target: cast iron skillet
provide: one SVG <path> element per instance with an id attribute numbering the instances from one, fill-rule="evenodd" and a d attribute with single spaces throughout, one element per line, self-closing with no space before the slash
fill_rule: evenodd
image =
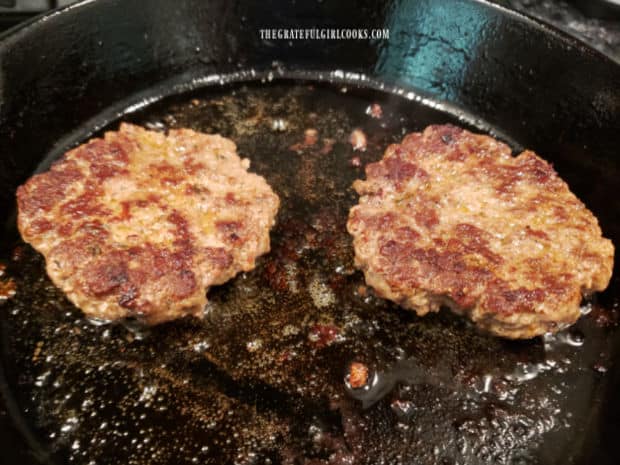
<path id="1" fill-rule="evenodd" d="M 620 369 L 615 362 L 620 343 L 616 327 L 619 285 L 616 272 L 608 291 L 583 304 L 586 315 L 575 328 L 557 336 L 511 343 L 480 334 L 470 325 L 446 312 L 420 319 L 374 297 L 352 265 L 350 241 L 343 227 L 348 209 L 356 200 L 349 184 L 362 173 L 356 165 L 378 159 L 386 145 L 428 124 L 451 122 L 496 135 L 518 150 L 527 146 L 552 161 L 574 191 L 599 218 L 605 235 L 620 244 L 620 208 L 615 200 L 620 136 L 620 68 L 600 54 L 548 27 L 485 2 L 445 0 L 377 2 L 277 2 L 89 0 L 33 21 L 3 37 L 0 47 L 0 213 L 7 221 L 2 244 L 3 285 L 12 280 L 18 293 L 2 304 L 2 392 L 12 423 L 23 436 L 23 445 L 2 434 L 2 454 L 23 463 L 418 463 L 617 463 L 618 459 Z M 257 269 L 211 291 L 205 321 L 185 320 L 146 330 L 132 323 L 98 326 L 86 321 L 45 278 L 41 257 L 19 241 L 14 224 L 15 187 L 70 147 L 106 128 L 116 128 L 120 118 L 158 129 L 186 126 L 230 136 L 280 195 L 284 203 L 272 235 L 272 253 L 260 260 Z M 302 27 L 390 27 L 389 41 L 262 41 L 259 28 Z M 345 374 L 353 360 L 370 367 L 370 389 L 356 392 L 348 387 Z M 355 126 L 369 134 L 368 151 L 354 153 L 346 138 Z M 322 140 L 315 147 L 299 144 L 307 127 L 317 127 Z M 384 116 L 378 121 L 364 113 L 370 103 L 380 103 Z"/>

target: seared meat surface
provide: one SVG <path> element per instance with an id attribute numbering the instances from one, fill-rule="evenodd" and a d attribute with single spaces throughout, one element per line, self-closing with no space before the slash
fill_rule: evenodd
<path id="1" fill-rule="evenodd" d="M 239 272 L 254 269 L 256 257 L 270 250 L 269 233 L 279 206 L 279 198 L 261 176 L 248 172 L 249 161 L 240 159 L 233 142 L 217 135 L 208 135 L 185 129 L 171 131 L 166 135 L 123 123 L 118 132 L 107 132 L 103 139 L 94 139 L 68 152 L 45 173 L 33 176 L 17 190 L 19 231 L 24 239 L 45 256 L 47 271 L 53 282 L 65 292 L 70 300 L 89 316 L 108 320 L 132 317 L 154 324 L 188 315 L 200 315 L 207 301 L 205 292 L 211 285 L 222 284 Z"/>
<path id="2" fill-rule="evenodd" d="M 356 265 L 363 270 L 367 282 L 378 294 L 422 315 L 445 306 L 468 316 L 483 330 L 508 338 L 529 338 L 548 332 L 554 332 L 575 322 L 580 317 L 581 296 L 607 288 L 612 272 L 614 248 L 611 242 L 603 237 L 596 218 L 573 193 L 548 163 L 529 150 L 513 158 L 508 146 L 488 136 L 475 134 L 453 126 L 428 126 L 422 133 L 408 134 L 402 142 L 388 147 L 382 160 L 366 167 L 366 180 L 355 181 L 354 188 L 361 195 L 359 203 L 351 209 L 347 226 L 354 239 Z"/>

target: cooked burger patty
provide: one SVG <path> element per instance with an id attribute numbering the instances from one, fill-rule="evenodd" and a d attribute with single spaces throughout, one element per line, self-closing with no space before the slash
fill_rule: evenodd
<path id="1" fill-rule="evenodd" d="M 359 203 L 351 209 L 347 226 L 354 239 L 356 265 L 364 271 L 366 281 L 381 296 L 423 315 L 444 305 L 461 314 L 466 314 L 480 327 L 494 334 L 510 338 L 528 338 L 567 327 L 579 318 L 582 295 L 606 289 L 612 273 L 614 246 L 602 234 L 596 218 L 576 197 L 548 163 L 529 150 L 514 158 L 508 146 L 488 136 L 480 135 L 449 125 L 427 127 L 424 132 L 408 134 L 401 143 L 388 147 L 382 160 L 366 167 L 366 181 L 356 180 L 354 187 L 361 197 Z"/>
<path id="2" fill-rule="evenodd" d="M 207 301 L 205 292 L 210 286 L 223 283 L 239 272 L 254 269 L 256 257 L 269 251 L 269 235 L 279 204 L 279 198 L 262 177 L 248 172 L 249 161 L 238 157 L 234 142 L 217 135 L 208 135 L 185 129 L 171 131 L 166 135 L 123 123 L 118 132 L 107 132 L 103 139 L 94 139 L 68 152 L 46 172 L 34 176 L 17 189 L 18 226 L 23 238 L 45 256 L 48 274 L 56 285 L 64 291 L 72 302 L 90 316 L 108 320 L 134 316 L 148 323 L 157 323 L 188 315 L 200 315 Z"/>

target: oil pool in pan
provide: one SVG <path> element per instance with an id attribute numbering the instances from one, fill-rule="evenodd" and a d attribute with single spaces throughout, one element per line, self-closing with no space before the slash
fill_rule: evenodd
<path id="1" fill-rule="evenodd" d="M 131 121 L 153 129 L 185 127 L 226 136 L 236 141 L 240 154 L 252 159 L 252 169 L 265 177 L 283 201 L 272 236 L 272 252 L 259 259 L 256 269 L 210 291 L 205 320 L 185 319 L 146 330 L 129 323 L 114 326 L 85 321 L 46 277 L 42 258 L 17 239 L 4 258 L 7 268 L 1 280 L 14 282 L 17 295 L 4 301 L 3 354 L 13 401 L 52 461 L 86 464 L 233 463 L 432 464 L 537 463 L 541 456 L 563 457 L 578 452 L 591 405 L 605 371 L 611 308 L 588 302 L 582 310 L 593 313 L 571 329 L 554 336 L 527 341 L 507 341 L 478 333 L 468 322 L 447 312 L 420 318 L 374 296 L 352 264 L 353 252 L 345 226 L 348 210 L 357 200 L 350 183 L 362 175 L 364 164 L 379 159 L 388 144 L 400 140 L 404 134 L 433 123 L 459 122 L 455 117 L 410 100 L 385 93 L 355 88 L 285 81 L 259 85 L 238 84 L 216 89 L 203 89 L 157 102 L 130 116 Z M 352 362 L 368 367 L 367 387 L 352 390 L 345 375 Z M 356 127 L 367 135 L 366 150 L 354 150 L 348 138 Z"/>

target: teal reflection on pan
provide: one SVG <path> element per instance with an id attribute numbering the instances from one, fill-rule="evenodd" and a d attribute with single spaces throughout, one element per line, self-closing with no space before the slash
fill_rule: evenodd
<path id="1" fill-rule="evenodd" d="M 465 88 L 470 63 L 477 53 L 478 44 L 487 25 L 488 18 L 481 15 L 479 6 L 462 1 L 444 2 L 406 0 L 393 3 L 386 17 L 386 27 L 390 27 L 390 39 L 382 44 L 376 70 L 381 77 L 425 90 L 449 100 L 457 99 L 456 90 Z"/>

